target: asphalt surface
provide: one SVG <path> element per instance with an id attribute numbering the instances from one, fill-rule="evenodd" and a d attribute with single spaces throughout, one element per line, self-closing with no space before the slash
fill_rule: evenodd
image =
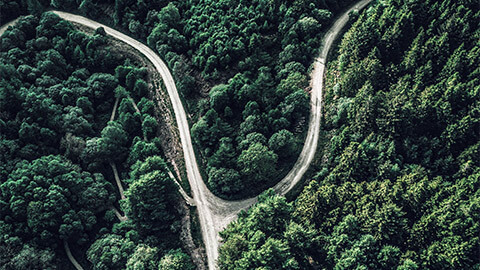
<path id="1" fill-rule="evenodd" d="M 219 232 L 225 228 L 230 222 L 234 220 L 239 212 L 246 209 L 257 201 L 257 197 L 236 201 L 226 201 L 216 196 L 209 191 L 202 178 L 196 160 L 191 139 L 190 130 L 185 112 L 172 76 L 166 65 L 153 50 L 140 42 L 116 30 L 86 18 L 68 13 L 58 11 L 54 11 L 57 15 L 66 20 L 95 29 L 102 26 L 108 35 L 126 43 L 148 58 L 162 77 L 171 101 L 179 131 L 184 154 L 188 180 L 192 190 L 193 202 L 197 207 L 199 219 L 207 256 L 209 269 L 217 269 L 216 263 L 220 241 Z M 323 46 L 319 57 L 315 60 L 311 83 L 311 112 L 308 131 L 303 148 L 296 162 L 290 172 L 272 188 L 280 195 L 285 195 L 300 181 L 310 165 L 315 154 L 318 143 L 321 116 L 323 91 L 323 77 L 327 56 L 333 42 L 348 21 L 348 13 L 354 10 L 359 10 L 365 7 L 372 0 L 362 0 L 343 13 L 326 34 L 322 42 Z M 9 25 L 0 27 L 0 36 L 8 26 Z"/>

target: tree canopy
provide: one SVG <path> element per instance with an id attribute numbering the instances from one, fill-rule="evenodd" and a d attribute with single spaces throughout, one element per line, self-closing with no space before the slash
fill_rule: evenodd
<path id="1" fill-rule="evenodd" d="M 320 149 L 320 160 L 312 179 L 292 203 L 270 193 L 264 194 L 253 208 L 239 215 L 238 221 L 231 224 L 221 233 L 224 243 L 220 249 L 219 265 L 221 269 L 249 269 L 274 265 L 276 269 L 474 269 L 480 268 L 479 253 L 480 217 L 478 213 L 480 197 L 480 167 L 477 158 L 480 154 L 480 124 L 478 119 L 479 95 L 479 19 L 478 6 L 471 1 L 434 0 L 428 1 L 379 1 L 359 15 L 351 14 L 357 19 L 345 34 L 326 72 L 325 114 L 322 120 L 325 144 Z M 290 137 L 279 132 L 267 141 L 277 140 L 276 147 L 281 147 L 282 141 Z"/>
<path id="2" fill-rule="evenodd" d="M 88 35 L 75 29 L 72 25 L 49 12 L 41 14 L 40 6 L 45 5 L 44 1 L 28 1 L 31 11 L 38 15 L 21 18 L 15 26 L 9 28 L 0 39 L 0 269 L 63 269 L 68 263 L 63 248 L 70 246 L 73 254 L 83 267 L 97 269 L 158 269 L 161 259 L 172 256 L 172 268 L 176 265 L 191 267 L 190 257 L 181 248 L 177 188 L 167 174 L 167 165 L 163 160 L 163 145 L 157 136 L 159 127 L 156 120 L 156 104 L 150 100 L 150 77 L 134 58 L 125 60 L 125 55 L 118 54 L 108 41 L 101 28 Z M 124 201 L 118 202 L 118 193 L 114 187 L 125 188 L 128 195 Z M 53 1 L 51 5 L 77 5 L 70 1 Z M 83 0 L 81 7 L 91 9 L 94 4 Z"/>

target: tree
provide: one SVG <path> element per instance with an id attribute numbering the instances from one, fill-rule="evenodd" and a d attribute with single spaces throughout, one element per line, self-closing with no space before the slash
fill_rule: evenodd
<path id="1" fill-rule="evenodd" d="M 131 167 L 130 175 L 131 181 L 135 181 L 139 179 L 141 176 L 152 172 L 159 171 L 165 172 L 167 169 L 167 165 L 164 160 L 160 156 L 156 155 L 146 157 L 143 161 L 142 159 L 136 161 Z"/>
<path id="2" fill-rule="evenodd" d="M 94 104 L 98 104 L 105 99 L 105 95 L 113 93 L 118 85 L 118 81 L 113 75 L 105 73 L 94 73 L 88 78 L 87 82 L 88 88 L 91 94 L 92 98 L 91 100 Z M 85 0 L 88 1 L 90 0 Z"/>
<path id="3" fill-rule="evenodd" d="M 258 115 L 260 114 L 260 109 L 258 103 L 255 101 L 249 101 L 245 106 L 245 107 L 242 113 L 242 116 L 244 120 L 249 116 Z"/>
<path id="4" fill-rule="evenodd" d="M 334 269 L 378 269 L 376 254 L 377 254 L 378 250 L 375 239 L 370 235 L 363 235 L 360 239 L 352 243 L 351 247 L 343 251 L 340 256 L 335 262 Z"/>
<path id="5" fill-rule="evenodd" d="M 87 233 L 91 231 L 96 223 L 95 214 L 111 205 L 113 197 L 109 195 L 108 186 L 104 179 L 99 177 L 94 180 L 90 173 L 81 171 L 79 167 L 74 165 L 63 157 L 50 155 L 42 157 L 31 162 L 25 161 L 20 162 L 9 176 L 8 181 L 0 185 L 1 194 L 0 201 L 8 202 L 7 214 L 12 217 L 9 222 L 16 223 L 24 228 L 19 237 L 27 239 L 33 238 L 39 245 L 48 246 L 54 245 L 60 239 L 68 239 L 75 240 L 81 243 L 86 241 L 89 237 Z M 91 203 L 89 196 L 94 196 L 95 203 Z"/>
<path id="6" fill-rule="evenodd" d="M 43 250 L 30 246 L 27 244 L 7 263 L 3 265 L 6 269 L 55 269 L 54 253 L 52 250 L 48 249 Z"/>
<path id="7" fill-rule="evenodd" d="M 63 116 L 63 129 L 67 132 L 79 136 L 77 135 L 90 136 L 93 132 L 92 126 L 85 117 L 82 109 L 77 107 L 68 106 L 64 109 L 65 113 Z"/>
<path id="8" fill-rule="evenodd" d="M 293 221 L 291 221 L 285 230 L 284 237 L 290 248 L 292 254 L 302 269 L 309 267 L 310 263 L 309 260 L 309 256 L 314 255 L 313 257 L 317 258 L 324 254 L 318 254 L 322 251 L 321 244 L 321 238 L 316 230 L 310 226 L 306 225 L 299 224 Z"/>
<path id="9" fill-rule="evenodd" d="M 245 176 L 249 183 L 254 184 L 258 184 L 262 185 L 274 176 L 275 172 L 275 165 L 277 161 L 278 157 L 274 152 L 270 150 L 265 146 L 259 143 L 255 143 L 250 145 L 248 149 L 243 151 L 238 158 L 237 163 L 241 173 Z"/>
<path id="10" fill-rule="evenodd" d="M 180 249 L 175 249 L 177 250 L 170 250 L 167 254 L 162 257 L 159 263 L 159 269 L 172 270 L 191 270 L 195 269 L 195 267 L 191 262 L 189 256 L 181 251 Z"/>
<path id="11" fill-rule="evenodd" d="M 166 245 L 176 245 L 164 241 L 166 239 L 172 239 L 175 229 L 173 225 L 178 216 L 177 210 L 175 209 L 178 193 L 177 188 L 172 179 L 163 171 L 155 170 L 155 171 L 144 174 L 133 181 L 126 193 L 127 201 L 127 215 L 132 221 L 141 235 L 153 235 L 159 239 L 163 239 L 163 241 Z"/>
<path id="12" fill-rule="evenodd" d="M 104 158 L 103 154 L 100 149 L 100 139 L 95 137 L 90 139 L 85 142 L 85 145 L 82 152 L 81 153 L 81 157 L 82 161 L 90 167 L 97 167 L 100 165 Z"/>
<path id="13" fill-rule="evenodd" d="M 143 120 L 142 125 L 142 129 L 144 137 L 151 140 L 152 139 L 156 136 L 157 128 L 157 122 L 155 118 L 147 114 L 146 114 Z"/>
<path id="14" fill-rule="evenodd" d="M 377 209 L 369 222 L 367 223 L 370 230 L 369 230 L 375 238 L 377 240 L 384 244 L 388 243 L 397 246 L 403 244 L 405 238 L 407 233 L 407 221 L 405 217 L 405 213 L 395 204 L 384 204 L 381 208 Z"/>
<path id="15" fill-rule="evenodd" d="M 237 194 L 245 188 L 241 180 L 240 174 L 234 169 L 210 167 L 208 175 L 208 183 L 215 193 L 229 196 L 233 196 Z"/>
<path id="16" fill-rule="evenodd" d="M 87 252 L 87 256 L 88 260 L 92 263 L 93 269 L 98 270 L 119 269 L 123 269 L 127 263 L 128 258 L 133 252 L 135 248 L 135 244 L 133 242 L 118 235 L 112 234 L 108 234 L 95 241 L 90 247 Z"/>
<path id="17" fill-rule="evenodd" d="M 79 6 L 78 7 L 79 10 L 82 14 L 87 15 L 87 14 L 93 17 L 97 17 L 98 16 L 98 12 L 92 0 L 82 0 Z"/>
<path id="18" fill-rule="evenodd" d="M 273 134 L 268 143 L 270 149 L 271 149 L 281 158 L 292 159 L 296 158 L 296 155 L 298 151 L 298 144 L 294 135 L 290 131 L 283 129 Z"/>
<path id="19" fill-rule="evenodd" d="M 292 123 L 297 123 L 300 119 L 304 118 L 308 115 L 309 109 L 308 97 L 303 90 L 297 90 L 286 97 L 284 101 L 280 104 L 281 112 L 282 110 L 282 115 Z"/>
<path id="20" fill-rule="evenodd" d="M 238 221 L 230 224 L 227 227 L 221 234 L 224 243 L 220 248 L 219 253 L 219 263 L 220 269 L 255 269 L 259 268 L 270 269 L 299 269 L 298 263 L 292 254 L 289 246 L 282 236 L 285 231 L 293 209 L 291 204 L 286 202 L 285 198 L 274 195 L 273 190 L 269 190 L 259 196 L 257 205 L 256 204 L 246 212 L 240 214 Z"/>
<path id="21" fill-rule="evenodd" d="M 160 140 L 158 137 L 153 139 L 150 143 L 142 140 L 138 137 L 136 137 L 133 142 L 130 148 L 129 152 L 129 156 L 127 160 L 128 164 L 133 165 L 139 161 L 145 161 L 147 158 L 157 156 L 162 153 L 160 145 Z"/>
<path id="22" fill-rule="evenodd" d="M 158 254 L 159 252 L 157 248 L 152 248 L 143 244 L 139 244 L 141 245 L 137 245 L 134 252 L 129 258 L 126 265 L 126 270 L 155 270 L 159 269 L 158 262 Z"/>
<path id="23" fill-rule="evenodd" d="M 216 152 L 210 157 L 208 161 L 208 165 L 211 167 L 219 167 L 224 166 L 222 167 L 232 168 L 234 167 L 236 162 L 235 163 L 236 152 L 233 143 L 232 139 L 227 137 L 224 137 L 220 139 L 218 148 Z"/>
<path id="24" fill-rule="evenodd" d="M 113 161 L 119 161 L 123 160 L 126 155 L 127 149 L 128 137 L 122 126 L 119 122 L 115 121 L 110 121 L 105 128 L 101 131 L 101 137 L 98 142 L 99 151 L 101 156 Z"/>
<path id="25" fill-rule="evenodd" d="M 263 145 L 265 145 L 267 144 L 267 140 L 265 136 L 264 135 L 260 133 L 255 132 L 247 135 L 246 135 L 245 139 L 241 141 L 238 147 L 240 150 L 244 150 L 248 149 L 251 145 L 255 143 L 259 143 Z"/>
<path id="26" fill-rule="evenodd" d="M 249 115 L 240 125 L 240 129 L 239 131 L 241 135 L 245 135 L 256 132 L 264 134 L 266 132 L 266 128 L 264 124 L 263 125 L 261 116 L 257 115 Z"/>
<path id="27" fill-rule="evenodd" d="M 297 71 L 298 72 L 293 72 L 289 74 L 287 78 L 283 79 L 280 83 L 276 91 L 279 96 L 281 97 L 285 97 L 295 92 L 304 88 L 308 84 L 306 76 L 301 73 Z M 286 65 L 286 68 L 291 69 L 299 69 L 294 67 L 289 66 L 290 63 Z"/>
<path id="28" fill-rule="evenodd" d="M 226 107 L 230 105 L 230 101 L 228 87 L 229 86 L 221 84 L 223 85 L 218 85 L 212 88 L 209 93 L 210 99 L 210 106 L 215 110 L 218 112 L 222 112 L 225 108 Z"/>
<path id="29" fill-rule="evenodd" d="M 178 9 L 175 5 L 174 3 L 170 2 L 169 4 L 160 10 L 159 17 L 160 17 L 162 22 L 168 25 L 173 28 L 177 28 L 179 26 L 179 22 L 181 22 L 181 17 Z"/>
<path id="30" fill-rule="evenodd" d="M 133 89 L 133 93 L 135 97 L 141 97 L 148 96 L 148 84 L 142 79 L 138 79 L 135 83 Z"/>
<path id="31" fill-rule="evenodd" d="M 27 5 L 28 11 L 32 14 L 36 15 L 40 15 L 43 11 L 43 7 L 39 1 L 40 0 L 27 0 Z"/>
<path id="32" fill-rule="evenodd" d="M 377 257 L 378 261 L 383 269 L 391 269 L 398 266 L 399 264 L 401 252 L 399 248 L 398 247 L 390 246 L 387 245 L 382 247 Z"/>
<path id="33" fill-rule="evenodd" d="M 288 245 L 284 241 L 272 238 L 268 238 L 263 245 L 262 245 L 256 250 L 252 250 L 244 254 L 244 257 L 237 262 L 235 269 L 271 269 L 283 269 L 287 270 L 300 269 L 297 262 L 291 255 Z M 229 267 L 225 267 L 221 269 L 234 269 Z"/>

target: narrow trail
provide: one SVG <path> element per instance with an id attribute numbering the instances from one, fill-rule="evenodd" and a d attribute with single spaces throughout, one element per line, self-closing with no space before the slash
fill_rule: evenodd
<path id="1" fill-rule="evenodd" d="M 141 115 L 141 113 L 137 105 L 133 99 L 134 98 L 129 97 L 130 100 L 136 112 Z"/>
<path id="2" fill-rule="evenodd" d="M 117 109 L 119 102 L 120 98 L 117 97 L 115 100 L 114 107 L 111 114 L 110 121 L 114 121 L 116 114 Z"/>
<path id="3" fill-rule="evenodd" d="M 147 58 L 153 65 L 162 77 L 171 101 L 179 131 L 184 154 L 188 180 L 192 189 L 193 201 L 197 208 L 202 235 L 206 249 L 209 269 L 217 269 L 216 263 L 220 241 L 219 232 L 235 219 L 239 212 L 246 209 L 257 201 L 257 197 L 236 201 L 228 201 L 220 198 L 211 193 L 206 186 L 201 176 L 193 149 L 187 117 L 171 74 L 168 68 L 155 52 L 140 42 L 116 30 L 91 20 L 80 16 L 58 11 L 54 11 L 57 15 L 66 20 L 95 29 L 102 26 L 107 34 L 129 45 Z M 277 194 L 285 195 L 300 181 L 310 165 L 315 154 L 318 143 L 323 97 L 323 77 L 327 56 L 333 42 L 347 22 L 351 11 L 363 9 L 372 0 L 361 0 L 340 15 L 325 36 L 322 43 L 323 47 L 319 56 L 315 61 L 311 82 L 311 112 L 308 131 L 303 148 L 295 164 L 288 174 L 273 187 Z M 112 166 L 117 182 L 123 198 L 123 190 L 114 166 Z M 157 87 L 156 91 L 163 91 Z"/>
<path id="4" fill-rule="evenodd" d="M 188 205 L 193 206 L 195 205 L 195 202 L 193 198 L 192 198 L 186 193 L 181 185 L 174 176 L 172 172 L 167 168 L 168 170 L 168 174 L 169 176 L 172 180 L 177 186 L 179 190 L 180 194 L 186 202 Z"/>
<path id="5" fill-rule="evenodd" d="M 63 242 L 65 251 L 67 255 L 68 258 L 74 267 L 78 270 L 84 270 L 83 268 L 73 256 L 70 249 L 67 241 L 65 239 Z M 1 31 L 0 33 L 1 35 Z"/>
<path id="6" fill-rule="evenodd" d="M 119 178 L 116 166 L 113 162 L 110 162 L 110 166 L 111 166 L 113 171 L 117 186 L 118 188 L 119 186 L 119 192 L 123 200 L 125 198 L 124 194 L 123 187 Z M 128 220 L 128 218 L 126 215 L 122 215 L 118 209 L 112 205 L 110 208 L 115 214 L 119 221 L 122 222 Z M 114 106 L 111 114 L 110 121 L 114 121 L 116 113 L 120 99 L 118 96 L 115 100 Z"/>
<path id="7" fill-rule="evenodd" d="M 126 197 L 124 194 L 124 190 L 120 179 L 119 176 L 115 163 L 110 161 L 109 164 L 111 167 L 113 171 L 115 180 L 122 200 L 127 198 Z"/>
<path id="8" fill-rule="evenodd" d="M 122 222 L 128 220 L 128 217 L 121 214 L 118 209 L 117 209 L 113 206 L 110 207 L 110 208 L 115 214 L 119 221 Z"/>

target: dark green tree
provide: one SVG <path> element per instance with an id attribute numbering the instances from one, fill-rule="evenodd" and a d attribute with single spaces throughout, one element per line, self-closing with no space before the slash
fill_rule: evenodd
<path id="1" fill-rule="evenodd" d="M 127 216 L 131 219 L 138 231 L 142 235 L 153 235 L 157 238 L 163 241 L 166 239 L 172 239 L 172 236 L 176 230 L 174 224 L 178 216 L 178 212 L 175 208 L 176 202 L 178 195 L 177 187 L 171 178 L 164 171 L 157 170 L 141 175 L 132 182 L 126 194 L 127 198 Z M 164 242 L 166 245 L 170 246 L 175 244 Z"/>
<path id="2" fill-rule="evenodd" d="M 271 177 L 275 175 L 275 165 L 277 161 L 278 157 L 274 152 L 270 150 L 265 146 L 259 143 L 254 143 L 247 149 L 242 152 L 238 159 L 237 163 L 241 173 L 246 176 L 251 184 L 263 184 L 268 181 Z"/>

